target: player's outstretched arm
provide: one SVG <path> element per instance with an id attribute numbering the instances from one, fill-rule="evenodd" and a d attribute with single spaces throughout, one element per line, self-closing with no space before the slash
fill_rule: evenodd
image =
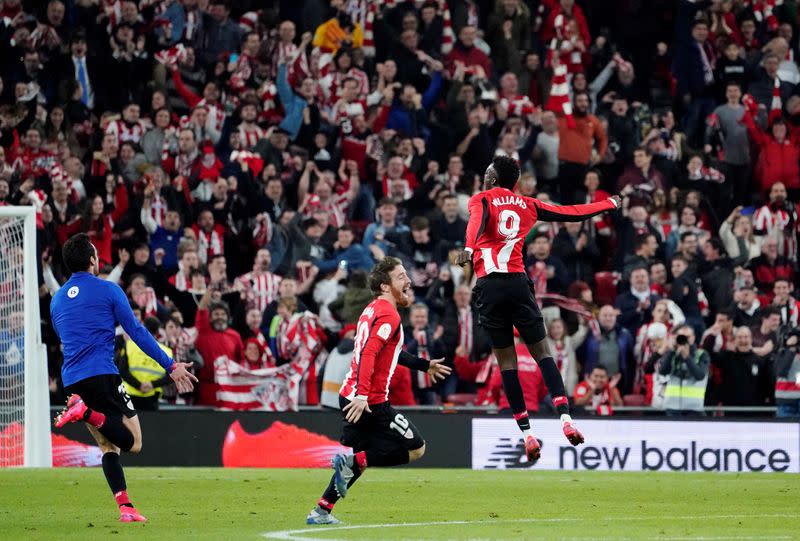
<path id="1" fill-rule="evenodd" d="M 433 381 L 442 380 L 446 378 L 452 372 L 452 368 L 443 364 L 444 358 L 427 361 L 429 360 L 416 357 L 403 350 L 399 355 L 398 360 L 398 364 L 402 365 L 414 370 L 425 372 L 431 377 Z"/>
<path id="2" fill-rule="evenodd" d="M 574 222 L 583 221 L 604 212 L 618 210 L 622 205 L 621 197 L 614 195 L 603 201 L 587 204 L 560 206 L 547 203 L 531 198 L 532 203 L 536 210 L 538 220 L 552 222 Z"/>
<path id="3" fill-rule="evenodd" d="M 457 256 L 456 261 L 457 265 L 462 266 L 472 261 L 472 256 L 475 246 L 485 224 L 484 221 L 487 217 L 484 215 L 488 209 L 484 208 L 485 197 L 480 193 L 471 197 L 468 205 L 469 215 L 469 219 L 466 230 L 464 248 Z"/>
<path id="4" fill-rule="evenodd" d="M 191 365 L 187 363 L 176 363 L 161 349 L 155 339 L 136 318 L 125 295 L 119 286 L 109 283 L 112 294 L 113 311 L 116 319 L 133 341 L 142 351 L 161 365 L 175 382 L 178 392 L 190 392 L 193 388 L 193 383 L 199 380 L 187 370 Z"/>

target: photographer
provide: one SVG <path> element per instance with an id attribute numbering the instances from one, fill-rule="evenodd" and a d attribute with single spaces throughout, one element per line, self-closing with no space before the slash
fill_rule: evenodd
<path id="1" fill-rule="evenodd" d="M 674 342 L 672 346 L 661 359 L 660 363 L 659 374 L 668 377 L 664 398 L 664 405 L 667 415 L 685 415 L 702 414 L 704 398 L 708 376 L 709 356 L 704 350 L 695 346 L 695 333 L 690 325 L 682 325 L 675 330 Z"/>
<path id="2" fill-rule="evenodd" d="M 800 329 L 794 327 L 786 335 L 783 342 L 783 347 L 778 350 L 775 363 L 776 380 L 775 387 L 775 400 L 777 407 L 777 418 L 800 417 Z"/>

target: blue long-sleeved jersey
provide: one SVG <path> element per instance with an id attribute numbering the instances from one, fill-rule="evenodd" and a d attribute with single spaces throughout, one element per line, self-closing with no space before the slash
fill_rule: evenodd
<path id="1" fill-rule="evenodd" d="M 152 336 L 135 317 L 126 296 L 118 285 L 98 278 L 86 271 L 73 274 L 52 299 L 50 309 L 53 325 L 63 344 L 62 380 L 65 387 L 87 378 L 99 375 L 119 373 L 114 360 L 114 347 L 115 330 L 117 322 L 140 348 L 169 372 L 173 362 L 159 346 Z"/>

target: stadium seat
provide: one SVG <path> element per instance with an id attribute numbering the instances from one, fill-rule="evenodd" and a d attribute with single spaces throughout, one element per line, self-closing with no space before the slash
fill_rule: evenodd
<path id="1" fill-rule="evenodd" d="M 471 393 L 455 393 L 447 396 L 447 403 L 453 405 L 474 405 L 477 398 L 477 394 Z"/>
<path id="2" fill-rule="evenodd" d="M 645 400 L 645 396 L 640 394 L 627 394 L 622 397 L 624 406 L 638 407 L 642 407 L 647 406 Z"/>

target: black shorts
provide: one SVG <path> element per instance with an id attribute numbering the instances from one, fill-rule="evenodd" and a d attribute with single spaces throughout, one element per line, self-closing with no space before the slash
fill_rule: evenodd
<path id="1" fill-rule="evenodd" d="M 534 295 L 534 284 L 524 273 L 494 273 L 478 279 L 473 289 L 472 301 L 478 314 L 478 324 L 486 330 L 495 349 L 500 349 L 512 346 L 514 342 L 513 329 L 515 326 L 525 344 L 536 344 L 547 336 L 544 320 Z"/>
<path id="2" fill-rule="evenodd" d="M 369 449 L 381 451 L 390 451 L 400 447 L 410 451 L 421 448 L 425 442 L 418 430 L 411 421 L 401 413 L 397 412 L 389 403 L 385 402 L 377 405 L 370 405 L 371 413 L 364 412 L 359 420 L 354 425 L 343 418 L 342 436 L 340 440 L 343 445 L 353 448 L 354 452 L 363 451 Z M 342 409 L 349 401 L 340 396 L 340 405 Z"/>
<path id="3" fill-rule="evenodd" d="M 122 414 L 126 417 L 131 418 L 137 415 L 130 398 L 123 385 L 122 379 L 120 375 L 107 374 L 90 377 L 79 381 L 65 388 L 66 394 L 78 394 L 88 407 L 106 415 Z"/>

